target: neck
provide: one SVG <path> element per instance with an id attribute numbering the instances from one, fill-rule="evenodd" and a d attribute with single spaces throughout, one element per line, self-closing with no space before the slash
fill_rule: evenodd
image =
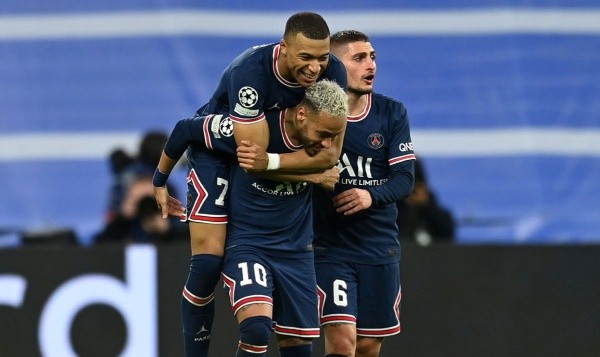
<path id="1" fill-rule="evenodd" d="M 289 108 L 284 110 L 284 128 L 285 132 L 291 141 L 295 145 L 301 145 L 301 141 L 297 137 L 297 130 L 295 122 L 295 118 L 297 114 L 297 108 Z"/>
<path id="2" fill-rule="evenodd" d="M 277 71 L 281 77 L 290 82 L 295 82 L 295 80 L 291 74 L 285 63 L 283 53 L 282 55 L 281 49 L 280 47 L 276 62 Z"/>
<path id="3" fill-rule="evenodd" d="M 357 116 L 362 113 L 367 103 L 367 98 L 368 94 L 360 94 L 349 91 L 348 94 L 349 112 L 349 116 Z"/>

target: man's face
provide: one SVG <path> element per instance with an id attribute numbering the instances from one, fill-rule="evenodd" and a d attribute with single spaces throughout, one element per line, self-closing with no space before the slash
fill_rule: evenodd
<path id="1" fill-rule="evenodd" d="M 356 41 L 358 42 L 352 42 L 336 50 L 335 54 L 344 64 L 347 70 L 348 86 L 348 91 L 354 93 L 361 95 L 373 92 L 373 85 L 376 71 L 375 52 L 370 42 Z"/>
<path id="2" fill-rule="evenodd" d="M 299 33 L 286 40 L 282 40 L 281 45 L 281 49 L 285 64 L 289 72 L 295 81 L 304 87 L 307 87 L 315 82 L 324 71 L 327 66 L 329 59 L 329 37 L 325 39 L 319 40 L 310 39 Z"/>
<path id="3" fill-rule="evenodd" d="M 345 130 L 346 121 L 346 117 L 334 117 L 323 112 L 316 114 L 309 111 L 304 111 L 305 115 L 304 120 L 299 121 L 298 127 L 300 140 L 304 149 L 309 156 L 315 156 L 323 149 L 331 147 L 333 140 Z"/>

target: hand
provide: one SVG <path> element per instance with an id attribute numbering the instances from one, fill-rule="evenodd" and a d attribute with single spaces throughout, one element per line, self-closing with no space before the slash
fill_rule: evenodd
<path id="1" fill-rule="evenodd" d="M 318 174 L 319 180 L 317 184 L 321 187 L 329 191 L 333 191 L 335 186 L 339 180 L 339 170 L 337 166 L 333 167 L 333 168 L 326 170 L 322 173 Z"/>
<path id="2" fill-rule="evenodd" d="M 185 209 L 180 201 L 173 197 L 169 195 L 167 187 L 163 186 L 164 187 L 154 187 L 154 192 L 156 201 L 161 211 L 163 218 L 167 218 L 170 215 L 180 217 L 185 214 Z"/>
<path id="3" fill-rule="evenodd" d="M 242 140 L 241 145 L 237 147 L 237 155 L 240 167 L 241 167 L 250 172 L 265 171 L 267 167 L 268 161 L 268 156 L 266 150 L 256 144 L 246 140 Z"/>
<path id="4" fill-rule="evenodd" d="M 350 215 L 365 209 L 369 208 L 372 204 L 372 199 L 370 194 L 367 190 L 355 188 L 353 188 L 342 192 L 334 197 L 333 200 L 334 207 L 336 207 L 336 211 L 345 215 Z"/>

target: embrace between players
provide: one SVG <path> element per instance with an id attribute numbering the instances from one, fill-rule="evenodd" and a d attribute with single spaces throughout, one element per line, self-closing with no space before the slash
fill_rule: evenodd
<path id="1" fill-rule="evenodd" d="M 227 288 L 231 306 L 239 324 L 239 343 L 236 356 L 264 356 L 273 330 L 276 336 L 281 356 L 311 356 L 313 340 L 323 327 L 327 356 L 378 356 L 383 338 L 400 333 L 400 250 L 396 220 L 396 202 L 411 193 L 414 180 L 414 156 L 406 110 L 401 102 L 372 92 L 376 71 L 375 52 L 367 36 L 357 31 L 341 31 L 331 36 L 326 21 L 319 14 L 302 12 L 288 18 L 282 41 L 250 48 L 233 60 L 225 70 L 211 99 L 191 118 L 180 120 L 171 133 L 154 176 L 155 195 L 163 214 L 183 216 L 189 225 L 192 255 L 189 273 L 182 295 L 181 308 L 186 356 L 208 356 L 214 313 L 214 289 L 221 278 Z M 171 170 L 186 151 L 189 160 L 187 206 L 168 194 L 166 183 Z"/>

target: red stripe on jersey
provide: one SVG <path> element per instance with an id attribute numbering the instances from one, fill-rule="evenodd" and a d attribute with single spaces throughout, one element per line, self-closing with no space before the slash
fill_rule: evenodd
<path id="1" fill-rule="evenodd" d="M 294 336 L 308 338 L 317 338 L 320 336 L 320 332 L 319 328 L 309 328 L 303 329 L 291 327 L 275 325 L 274 329 L 276 333 L 290 336 Z"/>
<path id="2" fill-rule="evenodd" d="M 273 53 L 273 57 L 272 68 L 275 75 L 275 76 L 279 82 L 286 86 L 291 87 L 297 88 L 302 86 L 298 83 L 291 82 L 287 80 L 279 73 L 277 61 L 280 51 L 280 45 L 278 44 L 274 46 Z"/>
<path id="3" fill-rule="evenodd" d="M 211 140 L 210 131 L 210 127 L 209 122 L 212 121 L 212 120 L 214 116 L 213 115 L 209 115 L 209 116 L 205 118 L 205 120 L 203 124 L 203 133 L 206 147 L 210 150 L 212 150 L 213 149 Z"/>
<path id="4" fill-rule="evenodd" d="M 211 302 L 214 298 L 214 291 L 210 296 L 206 297 L 200 297 L 196 296 L 190 292 L 188 291 L 186 287 L 184 287 L 183 292 L 183 297 L 188 301 L 194 305 L 199 306 L 203 306 Z"/>
<path id="5" fill-rule="evenodd" d="M 241 299 L 235 302 L 232 306 L 232 308 L 234 312 L 234 314 L 241 308 L 247 305 L 255 303 L 266 303 L 272 305 L 273 303 L 272 298 L 265 296 L 256 295 L 254 296 L 249 296 Z"/>
<path id="6" fill-rule="evenodd" d="M 244 124 L 251 124 L 265 119 L 266 118 L 264 112 L 259 115 L 259 116 L 252 118 L 247 118 L 234 116 L 230 114 L 229 118 L 230 117 L 232 121 L 237 123 Z"/>
<path id="7" fill-rule="evenodd" d="M 302 145 L 294 145 L 288 135 L 285 129 L 285 115 L 287 111 L 287 109 L 284 110 L 280 112 L 280 129 L 283 140 L 287 148 L 291 150 L 298 150 L 302 148 Z"/>
<path id="8" fill-rule="evenodd" d="M 371 96 L 372 98 L 372 93 L 367 94 L 367 102 L 362 112 L 356 116 L 348 116 L 347 119 L 350 122 L 356 122 L 360 121 L 366 117 L 369 113 L 371 108 L 372 101 Z"/>
<path id="9" fill-rule="evenodd" d="M 399 163 L 405 161 L 412 160 L 416 160 L 416 156 L 413 154 L 407 154 L 409 155 L 405 155 L 389 159 L 389 164 L 391 165 Z"/>
<path id="10" fill-rule="evenodd" d="M 381 329 L 358 329 L 357 327 L 357 335 L 361 336 L 376 337 L 384 337 L 393 335 L 398 334 L 401 330 L 399 325 L 396 326 L 391 328 Z"/>
<path id="11" fill-rule="evenodd" d="M 356 323 L 356 317 L 349 315 L 339 315 L 331 314 L 333 315 L 322 316 L 320 320 L 321 324 L 333 323 L 344 322 Z"/>
<path id="12" fill-rule="evenodd" d="M 224 224 L 228 223 L 228 218 L 227 216 L 205 215 L 199 214 L 195 214 L 190 216 L 189 221 L 194 222 L 202 223 L 215 224 Z"/>

